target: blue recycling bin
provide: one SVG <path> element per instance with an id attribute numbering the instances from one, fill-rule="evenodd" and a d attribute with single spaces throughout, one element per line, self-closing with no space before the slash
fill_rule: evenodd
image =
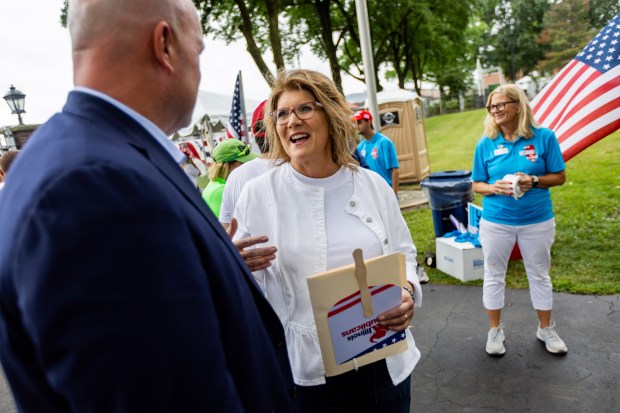
<path id="1" fill-rule="evenodd" d="M 450 219 L 451 214 L 466 227 L 468 221 L 467 204 L 474 200 L 471 177 L 471 171 L 465 170 L 454 170 L 452 171 L 443 171 L 431 173 L 428 178 L 421 182 L 421 187 L 428 199 L 433 215 L 434 228 L 436 237 L 440 237 L 447 233 L 458 229 L 454 225 Z"/>

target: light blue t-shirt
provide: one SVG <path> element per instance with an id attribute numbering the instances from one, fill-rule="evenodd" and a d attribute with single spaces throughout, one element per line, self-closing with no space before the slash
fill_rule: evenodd
<path id="1" fill-rule="evenodd" d="M 394 143 L 387 137 L 377 131 L 370 140 L 362 139 L 358 146 L 358 150 L 366 163 L 371 170 L 376 172 L 380 175 L 392 186 L 392 169 L 399 168 L 397 155 Z"/>
<path id="2" fill-rule="evenodd" d="M 518 138 L 513 142 L 506 141 L 502 134 L 493 140 L 484 136 L 477 144 L 474 157 L 472 176 L 472 180 L 492 184 L 501 179 L 506 175 L 520 172 L 530 175 L 541 176 L 550 173 L 557 173 L 565 170 L 565 165 L 557 139 L 552 131 L 546 128 L 533 128 L 534 135 L 531 139 Z M 508 225 L 527 225 L 543 222 L 554 217 L 549 189 L 544 188 L 532 188 L 519 199 L 515 199 L 510 196 L 500 195 L 491 195 L 483 197 L 483 207 L 482 218 L 491 222 Z"/>

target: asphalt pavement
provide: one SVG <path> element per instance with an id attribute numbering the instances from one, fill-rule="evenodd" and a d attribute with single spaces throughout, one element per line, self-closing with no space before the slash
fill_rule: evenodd
<path id="1" fill-rule="evenodd" d="M 423 307 L 415 310 L 412 330 L 422 356 L 413 373 L 411 412 L 419 413 L 482 412 L 520 412 L 569 413 L 620 412 L 620 302 L 620 295 L 608 296 L 588 296 L 554 293 L 554 318 L 557 324 L 556 329 L 569 348 L 568 355 L 558 356 L 547 353 L 543 344 L 535 338 L 537 322 L 527 290 L 507 290 L 503 318 L 507 353 L 502 357 L 490 357 L 484 351 L 488 327 L 481 301 L 481 286 L 434 285 L 430 283 L 423 286 Z M 0 373 L 0 413 L 16 413 L 11 394 L 2 375 Z"/>
<path id="2" fill-rule="evenodd" d="M 423 286 L 423 307 L 416 310 L 413 320 L 413 333 L 422 356 L 412 375 L 412 412 L 420 413 L 481 412 L 556 412 L 560 413 L 620 412 L 620 310 L 620 296 L 586 296 L 555 293 L 553 317 L 556 322 L 556 330 L 566 343 L 569 351 L 565 356 L 550 355 L 536 338 L 537 318 L 532 307 L 528 290 L 507 290 L 502 320 L 504 324 L 506 354 L 502 357 L 490 357 L 485 352 L 488 324 L 481 300 L 483 290 L 478 286 L 434 285 L 430 283 Z"/>
<path id="3" fill-rule="evenodd" d="M 3 370 L 0 369 L 0 412 L 5 413 L 13 413 L 17 411 L 15 407 L 13 398 L 5 378 Z"/>

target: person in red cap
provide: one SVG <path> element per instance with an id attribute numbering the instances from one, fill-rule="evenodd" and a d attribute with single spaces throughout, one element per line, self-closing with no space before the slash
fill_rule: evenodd
<path id="1" fill-rule="evenodd" d="M 266 129 L 265 124 L 263 120 L 264 114 L 264 108 L 267 102 L 266 100 L 259 104 L 253 113 L 252 120 L 252 133 L 259 148 L 261 153 L 267 153 L 269 149 L 268 141 L 265 137 L 265 133 Z"/>
<path id="2" fill-rule="evenodd" d="M 358 133 L 364 138 L 359 144 L 357 148 L 362 159 L 368 166 L 368 168 L 376 172 L 384 178 L 392 188 L 398 198 L 399 180 L 399 165 L 395 146 L 391 140 L 383 134 L 374 131 L 371 113 L 365 110 L 360 110 L 353 115 L 358 127 Z M 429 278 L 423 267 L 418 263 L 416 263 L 416 272 L 421 283 L 424 284 L 428 282 Z"/>
<path id="3" fill-rule="evenodd" d="M 265 125 L 263 121 L 264 113 L 264 108 L 267 101 L 265 100 L 254 110 L 252 118 L 252 132 L 256 142 L 261 152 L 261 156 L 252 162 L 243 165 L 232 172 L 228 178 L 227 184 L 224 190 L 219 220 L 226 229 L 230 225 L 235 206 L 240 193 L 246 182 L 255 177 L 265 172 L 270 168 L 272 163 L 263 154 L 267 153 L 269 149 L 268 141 L 265 137 Z"/>
<path id="4" fill-rule="evenodd" d="M 376 172 L 384 178 L 393 189 L 395 194 L 398 195 L 399 181 L 399 166 L 398 159 L 395 147 L 392 141 L 387 137 L 379 132 L 375 132 L 372 123 L 372 117 L 371 113 L 365 110 L 360 110 L 353 115 L 358 127 L 358 132 L 364 139 L 358 144 L 358 149 L 362 157 L 370 169 Z"/>
<path id="5" fill-rule="evenodd" d="M 253 112 L 251 129 L 257 144 L 261 152 L 261 156 L 250 162 L 245 163 L 232 171 L 228 177 L 224 190 L 218 218 L 223 227 L 227 230 L 232 237 L 236 231 L 236 221 L 232 218 L 240 194 L 246 183 L 253 178 L 258 176 L 269 170 L 274 165 L 265 154 L 269 151 L 269 145 L 265 135 L 264 110 L 267 100 L 264 100 Z M 235 243 L 251 271 L 256 271 L 264 269 L 270 266 L 277 250 L 275 246 L 259 247 L 254 247 L 257 244 L 262 244 L 269 241 L 268 237 L 251 237 L 244 240 L 242 247 L 253 247 L 244 251 L 239 244 Z"/>

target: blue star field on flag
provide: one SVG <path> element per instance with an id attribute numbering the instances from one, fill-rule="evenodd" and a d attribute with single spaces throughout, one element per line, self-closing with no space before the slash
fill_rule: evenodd
<path id="1" fill-rule="evenodd" d="M 358 358 L 364 355 L 383 348 L 396 343 L 405 339 L 406 337 L 406 333 L 407 332 L 403 331 L 398 334 L 394 334 L 390 336 L 384 340 L 379 342 L 375 345 L 360 353 L 356 355 L 350 359 L 345 361 L 349 361 L 355 358 Z"/>
<path id="2" fill-rule="evenodd" d="M 245 122 L 242 106 L 240 88 L 240 76 L 238 75 L 236 80 L 235 89 L 233 96 L 233 100 L 229 117 L 229 124 L 227 128 L 227 134 L 228 138 L 238 139 L 245 142 L 244 129 L 244 120 Z"/>
<path id="3" fill-rule="evenodd" d="M 611 69 L 620 64 L 620 15 L 617 15 L 596 35 L 576 57 L 575 59 L 587 64 L 595 68 L 602 73 L 606 72 Z"/>

